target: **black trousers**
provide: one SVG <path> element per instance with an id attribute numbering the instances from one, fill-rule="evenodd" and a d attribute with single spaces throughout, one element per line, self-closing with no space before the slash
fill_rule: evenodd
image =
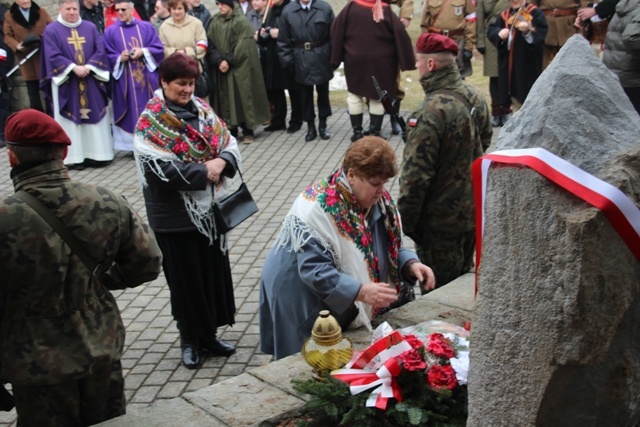
<path id="1" fill-rule="evenodd" d="M 41 100 L 39 86 L 39 80 L 30 80 L 26 82 L 31 109 L 32 108 L 45 113 Z"/>
<path id="2" fill-rule="evenodd" d="M 271 125 L 277 126 L 286 125 L 287 107 L 286 98 L 284 89 L 275 89 L 268 89 L 267 92 L 269 100 L 274 104 L 274 110 L 273 115 L 271 118 Z M 289 93 L 291 108 L 291 115 L 289 125 L 295 128 L 299 128 L 302 124 L 303 120 L 302 104 L 299 89 L 289 89 Z"/>
<path id="3" fill-rule="evenodd" d="M 316 117 L 313 103 L 314 99 L 313 86 L 304 85 L 300 84 L 300 94 L 304 121 L 308 123 L 313 123 Z M 325 119 L 332 114 L 329 98 L 329 83 L 327 83 L 315 86 L 317 94 L 318 115 L 320 119 Z"/>

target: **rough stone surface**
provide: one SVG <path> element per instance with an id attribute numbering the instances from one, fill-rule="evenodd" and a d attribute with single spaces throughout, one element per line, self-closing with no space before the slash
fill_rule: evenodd
<path id="1" fill-rule="evenodd" d="M 256 368 L 251 370 L 250 374 L 265 382 L 273 385 L 283 391 L 306 401 L 309 396 L 301 394 L 294 390 L 291 381 L 293 379 L 304 380 L 312 378 L 312 371 L 310 367 L 299 352 L 297 354 L 272 362 L 268 365 Z"/>
<path id="2" fill-rule="evenodd" d="M 212 386 L 195 392 L 183 394 L 183 398 L 230 426 L 236 427 L 253 426 L 258 425 L 264 420 L 300 407 L 304 404 L 304 401 L 266 383 L 248 373 L 246 373 L 226 380 L 217 386 Z"/>
<path id="3" fill-rule="evenodd" d="M 125 425 L 128 427 L 182 427 L 186 426 L 193 427 L 211 427 L 228 426 L 225 424 L 181 398 L 174 399 L 161 401 L 139 411 L 131 411 L 124 417 L 120 417 L 101 423 L 100 427 L 121 427 Z M 126 418 L 126 423 L 122 423 Z"/>
<path id="4" fill-rule="evenodd" d="M 640 265 L 601 212 L 548 181 L 530 169 L 494 166 L 489 173 L 485 206 L 485 225 L 478 297 L 471 339 L 471 362 L 469 380 L 469 426 L 604 426 L 638 426 L 640 422 Z M 497 149 L 542 147 L 623 191 L 640 206 L 640 119 L 621 89 L 616 77 L 604 67 L 581 37 L 573 36 L 537 81 L 523 107 L 500 133 Z"/>

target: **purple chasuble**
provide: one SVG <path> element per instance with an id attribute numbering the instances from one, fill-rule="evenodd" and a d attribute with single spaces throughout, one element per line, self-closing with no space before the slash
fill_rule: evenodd
<path id="1" fill-rule="evenodd" d="M 138 118 L 158 86 L 157 66 L 164 57 L 164 47 L 155 29 L 150 23 L 135 18 L 129 23 L 124 23 L 119 20 L 105 30 L 104 37 L 104 43 L 113 76 L 112 93 L 114 112 L 114 123 L 128 133 L 133 133 Z M 123 67 L 122 74 L 117 77 L 116 66 L 121 53 L 125 50 L 130 51 L 133 47 L 142 48 L 147 48 L 156 63 L 150 66 L 155 71 L 150 71 L 145 56 L 135 60 L 129 60 L 118 65 Z"/>
<path id="2" fill-rule="evenodd" d="M 109 68 L 108 62 L 101 37 L 94 23 L 83 21 L 76 27 L 70 28 L 55 20 L 46 27 L 42 37 L 41 52 L 41 88 L 50 103 L 52 99 L 51 79 L 63 73 L 70 64 L 89 65 L 108 72 Z M 107 83 L 96 79 L 93 72 L 83 79 L 78 78 L 74 72 L 70 70 L 67 80 L 58 87 L 60 114 L 64 117 L 79 125 L 97 123 L 105 116 L 109 99 Z"/>

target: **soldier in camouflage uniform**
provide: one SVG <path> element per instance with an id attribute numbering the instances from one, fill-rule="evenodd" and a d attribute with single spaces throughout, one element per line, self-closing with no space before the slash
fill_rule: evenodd
<path id="1" fill-rule="evenodd" d="M 161 270 L 161 252 L 150 229 L 123 198 L 104 188 L 72 182 L 63 163 L 70 140 L 59 125 L 47 115 L 31 109 L 12 114 L 7 120 L 5 132 L 15 191 L 23 190 L 40 200 L 82 243 L 89 255 L 103 267 L 95 270 L 104 275 L 94 275 L 43 218 L 19 197 L 12 195 L 0 201 L 0 305 L 3 311 L 0 323 L 0 380 L 12 384 L 19 426 L 69 426 L 94 424 L 125 413 L 124 383 L 120 361 L 125 337 L 124 326 L 115 299 L 108 290 L 136 286 L 156 278 Z"/>
<path id="2" fill-rule="evenodd" d="M 454 41 L 441 35 L 428 33 L 421 35 L 417 42 L 417 67 L 426 96 L 420 108 L 412 114 L 408 122 L 408 133 L 403 155 L 398 206 L 402 219 L 404 232 L 415 241 L 419 259 L 433 269 L 436 279 L 436 286 L 443 286 L 468 271 L 471 267 L 475 241 L 475 213 L 472 189 L 471 166 L 473 161 L 482 155 L 491 143 L 492 130 L 489 109 L 482 95 L 473 87 L 462 80 L 455 63 L 458 47 Z"/>

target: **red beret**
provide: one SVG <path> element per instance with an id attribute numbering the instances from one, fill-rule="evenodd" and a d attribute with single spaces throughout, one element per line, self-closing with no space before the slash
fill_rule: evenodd
<path id="1" fill-rule="evenodd" d="M 436 33 L 422 33 L 418 39 L 416 45 L 416 49 L 417 53 L 427 54 L 448 51 L 457 57 L 459 50 L 457 43 L 450 38 Z"/>
<path id="2" fill-rule="evenodd" d="M 51 117 L 39 111 L 32 109 L 26 109 L 12 114 L 7 118 L 5 126 L 5 139 L 8 144 L 15 145 L 28 145 L 57 144 L 70 145 L 71 141 L 60 125 Z"/>

